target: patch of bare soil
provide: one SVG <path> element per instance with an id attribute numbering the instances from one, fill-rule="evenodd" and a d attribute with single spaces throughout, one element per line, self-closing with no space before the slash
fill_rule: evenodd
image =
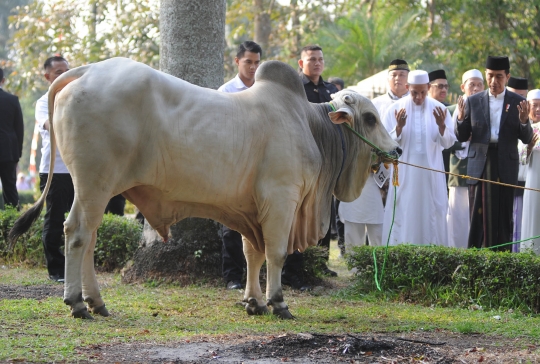
<path id="1" fill-rule="evenodd" d="M 32 299 L 41 300 L 50 297 L 63 297 L 63 284 L 57 283 L 58 284 L 22 286 L 24 285 L 4 285 L 0 284 L 0 299 Z"/>
<path id="2" fill-rule="evenodd" d="M 201 337 L 176 343 L 169 343 L 164 345 L 148 343 L 124 344 L 83 348 L 79 349 L 79 353 L 86 354 L 89 359 L 96 362 L 180 363 L 190 363 L 194 364 L 214 362 L 231 363 L 359 363 L 436 363 L 440 364 L 461 363 L 534 363 L 540 361 L 540 356 L 536 353 L 537 347 L 533 345 L 522 348 L 500 339 L 498 344 L 494 338 L 480 335 L 461 335 L 441 331 L 430 333 L 412 333 L 396 335 L 384 334 L 346 334 L 342 335 L 300 334 L 273 336 L 236 336 Z"/>

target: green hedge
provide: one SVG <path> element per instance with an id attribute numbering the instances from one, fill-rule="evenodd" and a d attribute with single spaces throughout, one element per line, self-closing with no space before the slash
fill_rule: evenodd
<path id="1" fill-rule="evenodd" d="M 18 191 L 19 199 L 19 203 L 21 206 L 29 204 L 34 204 L 36 200 L 36 192 L 32 190 L 27 190 L 29 191 Z"/>
<path id="2" fill-rule="evenodd" d="M 33 204 L 36 200 L 36 192 L 32 190 L 27 190 L 29 191 L 18 191 L 19 199 L 19 203 L 21 206 L 29 204 Z M 1 198 L 2 189 L 0 189 L 0 210 L 4 210 L 4 204 L 2 196 Z"/>
<path id="3" fill-rule="evenodd" d="M 432 246 L 424 247 L 401 245 L 389 248 L 384 273 L 380 285 L 384 294 L 405 301 L 441 306 L 482 307 L 488 309 L 517 309 L 524 312 L 533 313 L 540 313 L 540 258 L 532 253 L 507 253 L 484 250 L 460 249 Z M 375 267 L 372 247 L 356 247 L 347 258 L 348 267 L 357 269 L 354 291 L 361 294 L 377 292 L 374 276 Z M 384 260 L 385 248 L 377 248 L 376 252 L 378 272 L 380 277 Z"/>
<path id="4" fill-rule="evenodd" d="M 135 220 L 106 213 L 98 230 L 94 257 L 96 266 L 106 271 L 113 271 L 122 268 L 131 258 L 139 243 L 142 233 L 142 226 Z M 8 249 L 7 240 L 8 233 L 19 214 L 15 209 L 0 210 L 0 260 L 9 263 L 22 263 L 42 267 L 45 263 L 41 237 L 43 224 L 43 215 L 33 224 L 29 232 L 20 237 L 12 252 Z"/>

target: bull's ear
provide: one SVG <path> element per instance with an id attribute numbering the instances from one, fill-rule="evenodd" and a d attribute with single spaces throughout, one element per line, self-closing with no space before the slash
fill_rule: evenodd
<path id="1" fill-rule="evenodd" d="M 353 115 L 352 111 L 348 108 L 341 108 L 334 112 L 331 112 L 328 114 L 331 120 L 334 124 L 341 124 L 345 122 L 351 126 L 352 127 L 354 127 L 353 120 Z"/>

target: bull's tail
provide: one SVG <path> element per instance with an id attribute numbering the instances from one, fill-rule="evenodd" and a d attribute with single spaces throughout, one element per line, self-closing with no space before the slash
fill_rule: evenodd
<path id="1" fill-rule="evenodd" d="M 54 102 L 57 94 L 71 82 L 83 76 L 88 70 L 90 66 L 84 66 L 76 68 L 65 73 L 58 77 L 49 88 L 48 100 L 49 122 L 50 144 L 50 166 L 47 181 L 43 193 L 33 206 L 19 217 L 15 222 L 8 235 L 10 249 L 12 249 L 19 237 L 30 229 L 32 225 L 38 218 L 42 210 L 52 181 L 51 174 L 54 170 L 56 151 L 56 144 L 53 123 Z"/>

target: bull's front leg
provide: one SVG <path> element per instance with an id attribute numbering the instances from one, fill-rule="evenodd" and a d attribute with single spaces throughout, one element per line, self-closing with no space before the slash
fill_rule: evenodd
<path id="1" fill-rule="evenodd" d="M 279 244 L 266 244 L 267 276 L 267 282 L 266 295 L 268 300 L 267 304 L 273 307 L 273 314 L 283 319 L 291 319 L 295 317 L 289 312 L 288 307 L 284 301 L 281 283 L 281 275 L 283 266 L 287 255 L 286 244 L 281 245 Z"/>
<path id="2" fill-rule="evenodd" d="M 260 315 L 268 313 L 268 309 L 266 304 L 263 299 L 259 278 L 260 270 L 265 259 L 265 254 L 255 250 L 250 242 L 243 236 L 243 249 L 247 265 L 247 277 L 246 288 L 244 296 L 244 302 L 246 302 L 246 310 L 249 315 Z"/>

